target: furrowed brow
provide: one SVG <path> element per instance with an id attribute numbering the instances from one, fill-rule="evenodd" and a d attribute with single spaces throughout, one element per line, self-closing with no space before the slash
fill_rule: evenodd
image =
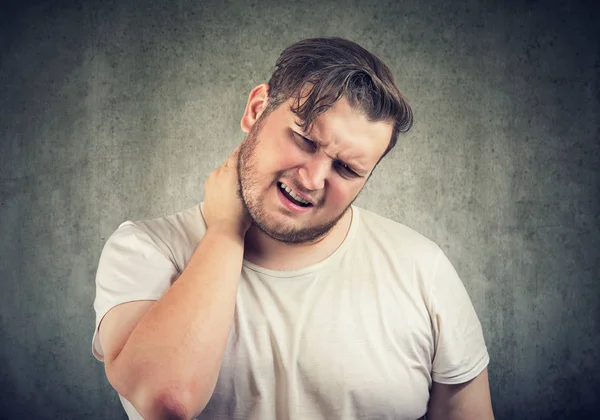
<path id="1" fill-rule="evenodd" d="M 357 161 L 352 159 L 351 160 L 347 160 L 341 159 L 339 156 L 334 159 L 346 165 L 352 169 L 355 173 L 361 176 L 365 176 L 368 174 L 368 170 L 367 170 L 360 165 Z"/>
<path id="2" fill-rule="evenodd" d="M 346 161 L 338 157 L 328 156 L 332 159 L 343 163 L 347 165 L 354 171 L 359 175 L 363 176 L 367 175 L 369 171 L 363 167 L 355 160 L 350 160 Z M 311 135 L 305 135 L 300 133 L 296 133 L 304 139 L 314 143 L 320 147 L 322 147 L 323 144 L 319 139 L 314 137 Z"/>

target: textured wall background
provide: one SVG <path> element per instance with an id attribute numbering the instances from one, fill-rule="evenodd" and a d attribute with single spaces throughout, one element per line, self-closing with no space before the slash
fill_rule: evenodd
<path id="1" fill-rule="evenodd" d="M 594 2 L 542 1 L 523 2 L 419 0 L 311 2 L 300 4 L 258 1 L 3 2 L 0 16 L 0 419 L 115 418 L 125 417 L 100 365 L 91 357 L 95 269 L 103 244 L 121 221 L 163 215 L 189 207 L 202 200 L 204 180 L 243 137 L 238 124 L 249 90 L 266 79 L 281 49 L 308 36 L 335 35 L 347 37 L 374 51 L 390 65 L 416 113 L 416 126 L 381 164 L 359 200 L 359 204 L 415 228 L 439 243 L 461 273 L 483 325 L 491 357 L 490 374 L 493 401 L 497 419 L 552 419 L 586 417 L 599 410 L 600 287 L 600 182 L 600 32 Z"/>

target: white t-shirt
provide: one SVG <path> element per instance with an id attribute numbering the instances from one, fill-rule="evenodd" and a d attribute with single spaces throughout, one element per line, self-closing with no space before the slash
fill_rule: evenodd
<path id="1" fill-rule="evenodd" d="M 272 271 L 244 260 L 236 301 L 235 315 L 215 391 L 199 419 L 272 419 L 295 420 L 373 419 L 416 419 L 425 415 L 432 381 L 445 384 L 463 383 L 475 377 L 487 366 L 489 359 L 480 324 L 464 286 L 451 264 L 436 244 L 406 226 L 353 206 L 352 222 L 345 240 L 332 255 L 317 264 L 295 271 Z M 98 326 L 103 316 L 115 305 L 134 300 L 158 300 L 183 271 L 206 229 L 200 206 L 163 218 L 121 224 L 104 246 L 96 277 L 97 291 L 95 302 L 96 324 L 92 347 L 94 355 L 102 361 L 102 350 L 97 337 Z M 130 419 L 142 419 L 130 403 L 120 397 Z"/>

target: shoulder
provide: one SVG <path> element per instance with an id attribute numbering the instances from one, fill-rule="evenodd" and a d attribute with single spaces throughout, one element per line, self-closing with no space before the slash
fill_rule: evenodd
<path id="1" fill-rule="evenodd" d="M 206 225 L 202 216 L 201 205 L 197 205 L 188 209 L 166 216 L 133 221 L 129 220 L 122 223 L 111 236 L 105 246 L 105 253 L 116 248 L 122 255 L 128 251 L 142 255 L 158 250 L 162 254 L 169 258 L 181 273 L 206 230 Z"/>
<path id="2" fill-rule="evenodd" d="M 354 207 L 358 209 L 359 221 L 359 233 L 364 241 L 368 242 L 370 246 L 381 247 L 399 257 L 404 257 L 417 260 L 437 258 L 441 251 L 437 244 L 422 234 L 411 228 L 403 224 L 387 218 L 365 209 Z"/>
<path id="3" fill-rule="evenodd" d="M 201 204 L 185 210 L 166 216 L 135 221 L 131 223 L 154 239 L 168 244 L 174 242 L 199 240 L 205 234 L 206 226 L 201 210 Z"/>

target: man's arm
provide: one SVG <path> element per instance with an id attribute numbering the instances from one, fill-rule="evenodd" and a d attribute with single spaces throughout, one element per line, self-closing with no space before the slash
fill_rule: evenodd
<path id="1" fill-rule="evenodd" d="M 491 402 L 487 369 L 484 369 L 477 377 L 466 383 L 454 385 L 447 385 L 434 382 L 432 386 L 427 415 L 427 420 L 494 420 Z"/>
<path id="2" fill-rule="evenodd" d="M 157 302 L 131 302 L 115 307 L 106 314 L 99 328 L 99 340 L 104 351 L 105 367 L 108 380 L 118 393 L 125 397 L 146 420 L 191 418 L 203 410 L 214 390 L 233 319 L 236 294 L 243 260 L 244 236 L 249 224 L 237 194 L 237 149 L 227 163 L 212 173 L 205 187 L 204 215 L 207 223 L 207 231 L 180 277 Z"/>

